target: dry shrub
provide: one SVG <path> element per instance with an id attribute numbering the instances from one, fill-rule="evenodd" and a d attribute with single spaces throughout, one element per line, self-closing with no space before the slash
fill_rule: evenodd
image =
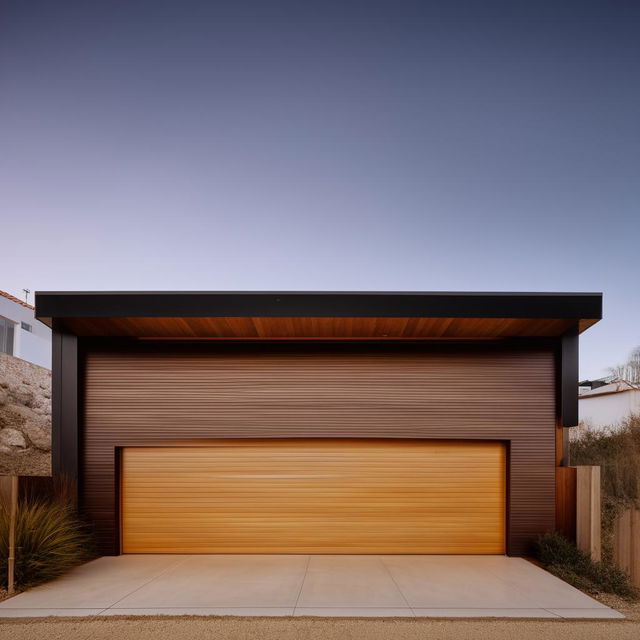
<path id="1" fill-rule="evenodd" d="M 603 558 L 610 562 L 612 558 L 612 545 L 613 525 L 616 518 L 623 510 L 632 507 L 640 508 L 640 415 L 635 414 L 623 421 L 618 426 L 600 431 L 581 430 L 570 445 L 570 465 L 596 465 L 601 467 L 602 495 L 602 530 Z"/>
<path id="2" fill-rule="evenodd" d="M 634 414 L 617 426 L 600 431 L 584 430 L 570 444 L 571 465 L 600 465 L 602 473 L 602 487 L 604 498 L 629 506 L 640 503 L 640 415 Z"/>

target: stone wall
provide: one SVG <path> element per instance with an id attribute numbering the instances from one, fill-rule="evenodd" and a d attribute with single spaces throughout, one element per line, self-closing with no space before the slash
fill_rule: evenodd
<path id="1" fill-rule="evenodd" d="M 37 475 L 51 475 L 51 371 L 9 355 L 0 353 L 0 474 Z"/>

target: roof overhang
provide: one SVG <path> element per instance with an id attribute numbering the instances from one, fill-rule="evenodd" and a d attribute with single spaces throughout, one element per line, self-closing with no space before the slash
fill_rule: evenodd
<path id="1" fill-rule="evenodd" d="M 271 340 L 275 339 L 390 340 L 496 339 L 516 337 L 547 337 L 560 336 L 570 331 L 582 332 L 602 318 L 602 293 L 497 293 L 441 292 L 36 292 L 36 317 L 53 328 L 81 336 L 105 336 L 147 339 Z"/>

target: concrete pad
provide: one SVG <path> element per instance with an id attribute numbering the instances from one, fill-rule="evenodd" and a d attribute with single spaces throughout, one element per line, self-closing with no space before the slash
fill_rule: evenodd
<path id="1" fill-rule="evenodd" d="M 548 609 L 553 613 L 561 617 L 573 619 L 580 618 L 603 619 L 625 619 L 624 615 L 614 610 L 607 607 L 602 608 L 584 609 Z"/>
<path id="2" fill-rule="evenodd" d="M 100 613 L 101 609 L 67 609 L 37 608 L 28 609 L 16 608 L 6 608 L 0 609 L 0 618 L 47 617 L 80 617 L 93 616 Z"/>
<path id="3" fill-rule="evenodd" d="M 114 604 L 113 608 L 128 608 L 149 609 L 165 607 L 171 608 L 266 607 L 294 607 L 304 578 L 308 556 L 292 555 L 203 555 L 190 556 L 164 573 L 161 580 L 153 580 Z"/>
<path id="4" fill-rule="evenodd" d="M 102 557 L 74 569 L 62 577 L 13 597 L 0 603 L 0 610 L 4 608 L 66 609 L 83 609 L 106 608 L 160 575 L 169 568 L 178 565 L 190 556 L 160 555 L 129 555 L 131 556 Z"/>
<path id="5" fill-rule="evenodd" d="M 480 609 L 464 608 L 458 609 L 444 608 L 440 609 L 436 608 L 431 609 L 427 608 L 417 608 L 413 610 L 416 617 L 458 618 L 558 618 L 561 617 L 549 611 L 542 609 L 531 608 L 525 609 L 498 609 L 484 608 Z"/>
<path id="6" fill-rule="evenodd" d="M 383 556 L 382 561 L 388 568 L 396 583 L 412 608 L 475 609 L 483 608 L 498 609 L 526 609 L 532 607 L 531 600 L 526 592 L 506 583 L 487 569 L 487 564 L 475 562 L 473 557 L 465 556 Z"/>
<path id="7" fill-rule="evenodd" d="M 0 602 L 0 617 L 158 615 L 367 617 L 536 618 L 623 618 L 619 614 L 524 559 L 500 556 L 286 555 L 126 555 L 98 559 L 74 570 L 62 578 Z"/>
<path id="8" fill-rule="evenodd" d="M 108 609 L 100 613 L 101 616 L 138 616 L 149 615 L 156 616 L 160 615 L 177 616 L 233 616 L 270 617 L 293 616 L 294 612 L 294 607 L 282 608 L 239 607 L 231 608 L 223 608 L 145 608 L 136 609 L 114 608 Z"/>
<path id="9" fill-rule="evenodd" d="M 498 568 L 494 566 L 488 566 L 487 570 L 500 579 L 507 587 L 526 593 L 529 600 L 530 605 L 549 609 L 554 608 L 563 608 L 588 609 L 599 608 L 606 609 L 607 607 L 558 578 L 522 558 L 508 558 L 510 562 Z"/>
<path id="10" fill-rule="evenodd" d="M 297 604 L 298 608 L 316 608 L 320 607 L 343 608 L 373 607 L 394 608 L 408 608 L 409 606 L 390 574 L 378 556 L 348 556 L 344 555 L 328 556 L 311 556 L 303 586 Z"/>
<path id="11" fill-rule="evenodd" d="M 299 617 L 305 616 L 318 617 L 353 617 L 362 618 L 385 617 L 415 617 L 413 611 L 409 608 L 367 608 L 363 607 L 355 608 L 342 608 L 332 607 L 324 608 L 302 607 L 296 607 L 294 616 Z"/>

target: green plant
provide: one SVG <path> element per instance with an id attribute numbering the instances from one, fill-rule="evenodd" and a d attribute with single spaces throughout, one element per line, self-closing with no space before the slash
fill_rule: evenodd
<path id="1" fill-rule="evenodd" d="M 55 578 L 92 557 L 90 535 L 88 529 L 77 517 L 73 508 L 66 499 L 36 499 L 30 498 L 18 501 L 16 524 L 16 547 L 15 580 L 18 588 L 26 588 Z M 9 508 L 4 504 L 0 509 L 0 582 L 3 586 L 7 583 Z"/>
<path id="2" fill-rule="evenodd" d="M 557 533 L 549 533 L 539 538 L 536 545 L 536 556 L 548 571 L 583 591 L 594 593 L 603 592 L 617 595 L 628 600 L 636 600 L 640 595 L 638 590 L 630 581 L 630 577 L 609 562 L 595 562 L 586 554 L 578 549 L 568 540 Z"/>

